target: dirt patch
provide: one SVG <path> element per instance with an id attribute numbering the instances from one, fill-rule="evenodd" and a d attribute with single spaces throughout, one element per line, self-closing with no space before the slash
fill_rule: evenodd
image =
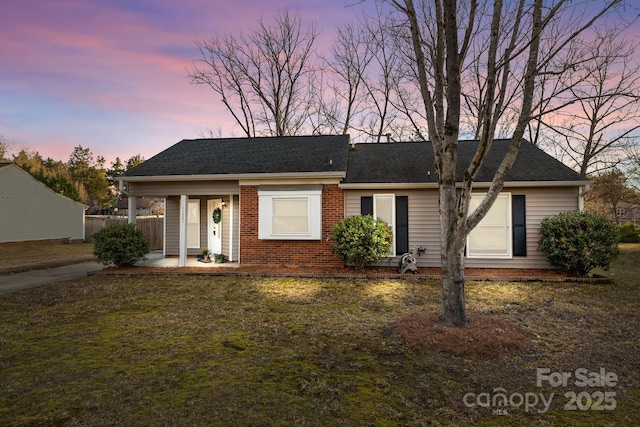
<path id="1" fill-rule="evenodd" d="M 79 243 L 67 244 L 59 242 L 56 240 L 49 240 L 45 241 L 25 242 L 13 242 L 0 244 L 0 274 L 9 274 L 32 270 L 56 267 L 88 261 L 94 261 L 95 257 L 93 253 L 94 247 L 93 243 Z"/>
<path id="2" fill-rule="evenodd" d="M 394 326 L 394 330 L 400 337 L 412 350 L 422 353 L 445 353 L 460 357 L 486 359 L 500 358 L 506 355 L 530 353 L 535 345 L 532 340 L 519 326 L 508 320 L 500 317 L 488 315 L 474 315 L 469 317 L 469 325 L 465 327 L 448 327 L 438 323 L 438 314 L 413 313 L 399 319 Z"/>

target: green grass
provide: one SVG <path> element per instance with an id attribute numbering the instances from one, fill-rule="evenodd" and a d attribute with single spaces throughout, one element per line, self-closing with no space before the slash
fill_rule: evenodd
<path id="1" fill-rule="evenodd" d="M 96 276 L 0 295 L 0 425 L 95 426 L 126 425 L 252 426 L 541 425 L 571 425 L 575 426 L 630 425 L 640 418 L 640 354 L 640 298 L 637 280 L 640 276 L 640 245 L 626 245 L 618 262 L 608 273 L 615 276 L 616 284 L 528 283 L 468 283 L 467 290 L 468 313 L 492 313 L 517 323 L 537 342 L 534 353 L 489 360 L 464 359 L 443 354 L 419 354 L 409 351 L 393 332 L 393 321 L 412 312 L 438 312 L 440 297 L 439 284 L 433 282 L 380 280 L 333 280 L 183 276 Z M 492 393 L 499 387 L 509 393 L 555 393 L 551 409 L 545 413 L 508 407 L 508 415 L 493 414 L 492 408 L 468 407 L 462 402 L 466 393 Z M 537 387 L 536 370 L 539 366 L 566 373 L 582 368 L 615 372 L 620 380 L 614 388 Z M 613 391 L 618 406 L 613 411 L 563 411 L 566 392 Z"/>

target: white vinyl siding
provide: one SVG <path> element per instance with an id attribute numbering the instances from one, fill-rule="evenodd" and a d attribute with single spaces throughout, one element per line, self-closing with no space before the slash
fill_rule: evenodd
<path id="1" fill-rule="evenodd" d="M 475 228 L 470 233 L 467 238 L 467 258 L 511 258 L 512 254 L 512 230 L 511 197 L 511 193 L 501 193 L 497 198 L 485 216 Z M 484 197 L 484 194 L 472 194 L 469 206 L 469 213 L 472 213 L 480 204 Z"/>
<path id="2" fill-rule="evenodd" d="M 526 237 L 527 257 L 495 258 L 489 260 L 481 258 L 466 258 L 465 266 L 471 268 L 550 268 L 545 256 L 538 251 L 538 232 L 541 220 L 546 216 L 555 215 L 564 212 L 577 211 L 579 207 L 579 187 L 550 187 L 546 188 L 524 187 L 511 187 L 507 189 L 511 194 L 526 195 Z M 420 245 L 426 248 L 426 252 L 417 258 L 418 267 L 441 267 L 440 248 L 440 225 L 438 207 L 438 189 L 409 189 L 411 190 L 395 191 L 396 195 L 409 195 L 409 246 Z M 345 216 L 360 214 L 362 196 L 371 196 L 377 191 L 373 190 L 345 190 Z M 385 261 L 378 265 L 391 266 L 389 262 Z"/>
<path id="3" fill-rule="evenodd" d="M 260 190 L 258 194 L 259 204 L 258 220 L 259 224 L 258 237 L 264 239 L 301 240 L 321 240 L 322 210 L 321 190 L 302 190 L 298 191 L 292 190 Z"/>

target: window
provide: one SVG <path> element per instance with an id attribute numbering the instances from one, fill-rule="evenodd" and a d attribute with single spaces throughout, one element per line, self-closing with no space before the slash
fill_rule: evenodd
<path id="1" fill-rule="evenodd" d="M 470 233 L 467 238 L 467 256 L 470 258 L 512 258 L 511 195 L 503 193 L 498 196 L 493 205 L 482 220 Z M 469 212 L 473 212 L 479 205 L 484 198 L 484 194 L 473 194 L 470 201 Z"/>
<path id="2" fill-rule="evenodd" d="M 371 196 L 361 196 L 361 215 L 371 215 L 377 218 L 381 218 L 391 226 L 394 240 L 392 244 L 392 256 L 408 252 L 408 196 L 397 195 L 393 194 L 378 194 Z"/>
<path id="3" fill-rule="evenodd" d="M 393 235 L 393 240 L 391 248 L 392 250 L 392 256 L 395 256 L 395 223 L 394 194 L 376 194 L 373 198 L 373 207 L 374 217 L 381 219 L 387 223 L 391 227 Z"/>
<path id="4" fill-rule="evenodd" d="M 309 235 L 309 197 L 285 198 L 274 197 L 272 200 L 273 205 L 272 226 L 272 234 L 294 234 Z"/>
<path id="5" fill-rule="evenodd" d="M 187 248 L 200 248 L 200 199 L 189 199 L 187 207 Z"/>
<path id="6" fill-rule="evenodd" d="M 258 194 L 259 200 L 259 228 L 258 233 L 260 239 L 321 240 L 322 212 L 321 188 L 313 188 L 297 190 L 259 190 Z"/>

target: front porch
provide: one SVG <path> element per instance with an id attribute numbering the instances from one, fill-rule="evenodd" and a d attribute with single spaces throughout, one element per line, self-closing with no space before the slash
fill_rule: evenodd
<path id="1" fill-rule="evenodd" d="M 221 254 L 232 263 L 237 263 L 239 256 L 239 238 L 238 234 L 239 220 L 238 208 L 239 204 L 239 195 L 233 193 L 232 185 L 227 186 L 221 190 L 232 190 L 228 193 L 221 192 L 220 187 L 210 183 L 206 188 L 199 188 L 187 194 L 175 195 L 163 195 L 165 202 L 164 247 L 162 252 L 150 254 L 152 258 L 143 265 L 148 266 L 173 267 L 201 267 L 218 266 L 227 264 L 204 263 L 196 260 L 195 256 L 201 254 L 205 247 L 212 254 Z M 130 207 L 129 212 L 134 212 L 138 195 L 130 195 L 128 199 Z M 136 223 L 136 215 L 129 215 L 128 219 L 130 223 Z M 158 190 L 155 194 L 160 194 Z"/>
<path id="2" fill-rule="evenodd" d="M 139 267 L 164 268 L 175 268 L 179 267 L 198 268 L 216 268 L 237 269 L 240 263 L 234 262 L 217 263 L 213 262 L 207 263 L 198 261 L 196 257 L 192 256 L 185 257 L 185 265 L 180 266 L 180 256 L 173 256 L 165 257 L 162 251 L 152 251 L 146 255 L 146 260 L 137 262 L 135 265 Z"/>

